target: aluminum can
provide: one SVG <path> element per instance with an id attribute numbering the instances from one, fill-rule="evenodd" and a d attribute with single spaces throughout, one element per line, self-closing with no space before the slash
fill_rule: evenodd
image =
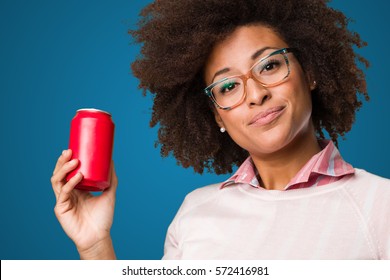
<path id="1" fill-rule="evenodd" d="M 109 113 L 98 109 L 81 109 L 76 112 L 76 116 L 72 119 L 70 132 L 69 147 L 72 151 L 72 159 L 78 159 L 79 163 L 78 167 L 67 175 L 67 181 L 80 171 L 83 175 L 83 180 L 74 188 L 90 191 L 102 191 L 110 186 L 111 168 L 111 162 L 113 149 L 114 133 L 115 126 Z"/>

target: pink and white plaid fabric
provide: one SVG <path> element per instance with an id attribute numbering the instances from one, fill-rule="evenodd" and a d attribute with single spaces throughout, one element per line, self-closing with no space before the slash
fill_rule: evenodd
<path id="1" fill-rule="evenodd" d="M 321 186 L 337 181 L 346 175 L 353 174 L 355 171 L 353 167 L 343 160 L 338 150 L 331 140 L 320 140 L 319 142 L 322 150 L 311 158 L 287 185 L 284 190 Z M 234 185 L 236 183 L 245 183 L 257 188 L 261 188 L 261 187 L 257 178 L 257 170 L 250 156 L 248 157 L 238 169 L 233 176 L 232 176 L 221 185 L 221 188 Z"/>

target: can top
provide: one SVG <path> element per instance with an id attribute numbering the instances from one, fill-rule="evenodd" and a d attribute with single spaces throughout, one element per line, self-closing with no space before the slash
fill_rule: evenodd
<path id="1" fill-rule="evenodd" d="M 108 112 L 103 110 L 92 108 L 80 108 L 82 109 L 78 109 L 77 112 L 85 111 L 90 112 L 97 112 L 104 113 L 110 116 L 112 115 Z"/>

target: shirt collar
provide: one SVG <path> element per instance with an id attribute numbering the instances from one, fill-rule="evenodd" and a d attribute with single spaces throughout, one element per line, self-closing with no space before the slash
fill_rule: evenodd
<path id="1" fill-rule="evenodd" d="M 322 150 L 313 156 L 290 181 L 285 188 L 285 190 L 295 188 L 300 188 L 307 187 L 309 182 L 312 186 L 313 177 L 316 177 L 317 184 L 320 179 L 327 179 L 326 182 L 332 182 L 332 178 L 337 179 L 349 174 L 354 174 L 354 168 L 349 164 L 343 160 L 338 150 L 331 140 L 319 140 L 319 143 Z M 248 184 L 254 187 L 261 188 L 261 187 L 257 178 L 258 173 L 251 157 L 248 157 L 241 165 L 237 171 L 227 180 L 221 185 L 221 189 L 225 187 L 240 183 Z"/>

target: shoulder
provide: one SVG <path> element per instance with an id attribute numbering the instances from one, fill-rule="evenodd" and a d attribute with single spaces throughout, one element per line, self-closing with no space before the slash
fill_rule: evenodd
<path id="1" fill-rule="evenodd" d="M 357 217 L 361 217 L 362 225 L 369 233 L 369 236 L 377 250 L 379 259 L 390 259 L 390 219 L 386 218 L 390 215 L 390 180 L 376 175 L 360 169 L 355 169 L 355 173 L 344 187 L 346 193 L 354 207 Z"/>
<path id="2" fill-rule="evenodd" d="M 185 198 L 185 201 L 190 202 L 193 204 L 200 204 L 211 199 L 217 195 L 220 190 L 220 187 L 222 183 L 215 183 L 217 184 L 213 184 L 199 188 L 196 189 L 187 194 Z"/>
<path id="3" fill-rule="evenodd" d="M 355 169 L 355 173 L 347 182 L 344 189 L 360 206 L 364 206 L 366 209 L 368 204 L 386 208 L 389 213 L 390 211 L 390 180 L 377 175 L 373 174 L 361 169 Z"/>
<path id="4" fill-rule="evenodd" d="M 349 182 L 351 187 L 372 188 L 379 188 L 384 190 L 385 191 L 390 191 L 390 179 L 385 178 L 368 172 L 362 169 L 359 169 L 355 168 L 355 173 L 354 175 Z"/>
<path id="5" fill-rule="evenodd" d="M 199 188 L 196 189 L 187 194 L 177 214 L 177 216 L 181 216 L 189 212 L 190 211 L 197 209 L 201 206 L 206 204 L 210 202 L 218 196 L 220 192 L 220 187 L 222 183 L 218 183 L 210 185 L 209 185 Z"/>

